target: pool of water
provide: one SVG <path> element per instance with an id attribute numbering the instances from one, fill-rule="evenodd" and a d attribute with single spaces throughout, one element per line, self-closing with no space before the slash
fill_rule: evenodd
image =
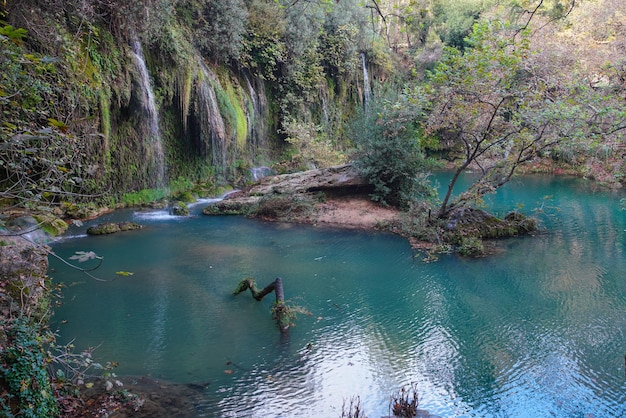
<path id="1" fill-rule="evenodd" d="M 514 180 L 486 203 L 498 214 L 515 207 L 541 218 L 543 232 L 535 236 L 502 241 L 497 255 L 476 260 L 446 254 L 435 263 L 424 263 L 404 239 L 390 234 L 339 230 L 261 222 L 240 217 L 207 217 L 198 214 L 209 201 L 194 205 L 192 218 L 172 217 L 163 212 L 119 211 L 70 230 L 67 237 L 51 246 L 65 260 L 78 251 L 95 251 L 105 262 L 94 274 L 107 282 L 94 280 L 51 259 L 51 277 L 66 284 L 63 305 L 56 311 L 52 325 L 59 329 L 61 342 L 74 340 L 78 349 L 96 346 L 96 360 L 119 362 L 117 374 L 155 377 L 176 382 L 207 385 L 194 413 L 199 417 L 340 417 L 343 403 L 358 395 L 367 417 L 389 416 L 389 395 L 412 383 L 418 390 L 420 407 L 442 417 L 617 417 L 626 415 L 626 221 L 619 205 L 620 194 L 594 190 L 583 180 L 530 177 Z M 249 294 L 231 295 L 239 280 L 252 275 L 262 286 L 281 276 L 288 303 L 306 308 L 312 315 L 300 315 L 286 338 L 282 338 L 270 313 L 273 296 L 257 303 Z M 83 235 L 89 225 L 110 220 L 131 220 L 144 224 L 143 230 L 96 237 Z M 128 276 L 115 275 L 117 271 L 133 272 Z"/>

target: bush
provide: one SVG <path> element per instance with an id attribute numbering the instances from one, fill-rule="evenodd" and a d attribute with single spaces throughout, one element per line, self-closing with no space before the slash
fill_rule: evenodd
<path id="1" fill-rule="evenodd" d="M 0 324 L 6 334 L 7 342 L 6 347 L 0 354 L 0 377 L 9 391 L 8 395 L 3 395 L 0 401 L 0 412 L 5 416 L 12 416 L 12 412 L 21 417 L 52 417 L 58 415 L 58 408 L 50 382 L 47 367 L 50 359 L 43 347 L 44 339 L 37 331 L 37 327 L 29 322 L 27 318 L 22 316 L 10 321 L 5 321 Z"/>
<path id="2" fill-rule="evenodd" d="M 461 238 L 460 243 L 458 250 L 459 254 L 466 256 L 472 256 L 474 257 L 484 255 L 485 249 L 482 240 L 479 238 L 470 236 Z"/>
<path id="3" fill-rule="evenodd" d="M 418 141 L 419 132 L 417 124 L 422 113 L 420 109 L 403 96 L 398 96 L 393 100 L 377 99 L 372 103 L 369 111 L 363 111 L 352 126 L 353 139 L 358 149 L 355 165 L 376 189 L 371 196 L 373 200 L 405 209 L 409 207 L 411 202 L 421 198 L 434 197 L 434 190 L 430 185 L 428 179 L 428 169 L 432 164 L 423 154 Z"/>

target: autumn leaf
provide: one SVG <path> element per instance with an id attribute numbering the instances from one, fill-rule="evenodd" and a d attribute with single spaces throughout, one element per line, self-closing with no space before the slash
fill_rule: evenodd
<path id="1" fill-rule="evenodd" d="M 74 255 L 69 258 L 72 260 L 76 260 L 80 263 L 90 260 L 95 259 L 102 259 L 97 254 L 92 251 L 84 252 L 86 251 L 77 251 Z"/>

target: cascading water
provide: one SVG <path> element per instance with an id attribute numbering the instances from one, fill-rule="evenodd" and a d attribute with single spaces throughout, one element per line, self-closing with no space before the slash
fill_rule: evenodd
<path id="1" fill-rule="evenodd" d="M 267 134 L 265 124 L 267 109 L 267 100 L 264 93 L 264 88 L 261 83 L 257 83 L 257 88 L 255 89 L 249 76 L 244 73 L 243 77 L 244 77 L 250 98 L 251 105 L 251 110 L 247 113 L 249 133 L 248 134 L 254 149 L 255 154 L 257 154 L 259 150 L 263 150 L 267 149 Z"/>
<path id="2" fill-rule="evenodd" d="M 267 176 L 275 174 L 273 170 L 269 167 L 263 166 L 259 167 L 254 167 L 250 169 L 250 173 L 253 181 L 257 181 Z"/>
<path id="3" fill-rule="evenodd" d="M 148 149 L 149 156 L 154 165 L 154 177 L 156 181 L 155 187 L 164 186 L 165 176 L 165 161 L 160 131 L 159 124 L 159 118 L 149 73 L 142 50 L 141 43 L 135 39 L 131 44 L 133 56 L 135 61 L 142 91 L 142 107 L 147 120 L 150 145 Z"/>
<path id="4" fill-rule="evenodd" d="M 218 79 L 203 61 L 199 60 L 202 77 L 198 82 L 196 87 L 197 103 L 196 116 L 200 125 L 200 136 L 206 150 L 211 152 L 212 164 L 219 172 L 223 172 L 227 165 L 227 137 L 225 124 L 219 108 L 215 90 L 212 83 L 219 83 Z"/>
<path id="5" fill-rule="evenodd" d="M 365 53 L 361 53 L 363 72 L 363 81 L 364 85 L 363 90 L 363 99 L 364 107 L 366 111 L 369 109 L 369 103 L 371 96 L 371 88 L 369 78 L 366 61 Z"/>

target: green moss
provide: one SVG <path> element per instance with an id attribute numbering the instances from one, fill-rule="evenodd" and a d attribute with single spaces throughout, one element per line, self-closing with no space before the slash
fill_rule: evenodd
<path id="1" fill-rule="evenodd" d="M 483 243 L 481 239 L 476 237 L 462 237 L 458 250 L 459 254 L 467 256 L 476 257 L 480 256 L 485 254 L 485 249 Z"/>
<path id="2" fill-rule="evenodd" d="M 238 83 L 235 86 L 235 83 L 225 70 L 219 70 L 218 73 L 219 82 L 214 87 L 219 107 L 228 129 L 235 139 L 237 146 L 240 150 L 245 148 L 248 130 L 248 123 L 243 103 L 243 93 Z"/>
<path id="3" fill-rule="evenodd" d="M 50 214 L 38 214 L 33 216 L 37 222 L 45 233 L 51 236 L 57 236 L 61 234 L 67 230 L 68 224 L 64 221 Z"/>
<path id="4" fill-rule="evenodd" d="M 144 189 L 137 192 L 125 193 L 122 197 L 122 202 L 124 206 L 131 207 L 139 206 L 150 203 L 158 201 L 164 199 L 168 194 L 167 190 L 163 188 L 156 188 L 154 189 Z"/>
<path id="5" fill-rule="evenodd" d="M 105 139 L 105 145 L 104 147 L 105 153 L 108 149 L 108 140 L 111 134 L 111 125 L 110 104 L 110 100 L 108 92 L 103 88 L 99 93 L 100 120 L 100 129 Z"/>

